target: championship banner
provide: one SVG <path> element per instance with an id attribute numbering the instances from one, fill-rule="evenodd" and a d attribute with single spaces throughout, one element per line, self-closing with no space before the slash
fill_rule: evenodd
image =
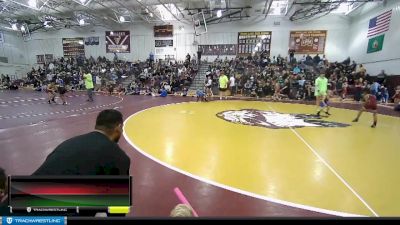
<path id="1" fill-rule="evenodd" d="M 53 54 L 45 54 L 45 63 L 47 64 L 53 61 L 53 58 L 54 60 Z"/>
<path id="2" fill-rule="evenodd" d="M 160 26 L 154 26 L 154 37 L 173 37 L 173 25 L 162 25 Z"/>
<path id="3" fill-rule="evenodd" d="M 155 40 L 155 47 L 172 47 L 173 45 L 173 40 Z"/>
<path id="4" fill-rule="evenodd" d="M 84 39 L 82 38 L 63 38 L 62 41 L 63 47 L 64 57 L 76 57 L 82 55 L 84 56 L 85 54 L 84 43 Z"/>
<path id="5" fill-rule="evenodd" d="M 325 45 L 327 36 L 327 31 L 325 30 L 314 30 L 312 31 L 291 31 L 290 34 L 289 45 L 289 49 L 294 50 L 296 55 L 297 54 L 323 54 L 325 49 Z"/>
<path id="6" fill-rule="evenodd" d="M 258 32 L 239 32 L 238 35 L 238 52 L 237 50 L 238 55 L 250 55 L 254 52 L 266 52 L 268 56 L 269 54 L 270 56 L 271 40 L 272 32 L 270 31 L 262 31 Z"/>
<path id="7" fill-rule="evenodd" d="M 369 39 L 368 44 L 367 53 L 371 53 L 381 51 L 383 47 L 384 37 L 385 35 L 383 34 L 378 36 L 377 36 L 373 38 Z"/>
<path id="8" fill-rule="evenodd" d="M 130 31 L 106 31 L 106 53 L 130 53 Z"/>
<path id="9" fill-rule="evenodd" d="M 37 63 L 38 64 L 45 64 L 45 63 L 47 64 L 53 61 L 54 59 L 54 58 L 53 54 L 46 54 L 44 55 L 36 55 Z"/>
<path id="10" fill-rule="evenodd" d="M 38 64 L 44 64 L 45 62 L 45 56 L 43 55 L 36 55 L 37 63 Z"/>
<path id="11" fill-rule="evenodd" d="M 202 55 L 236 55 L 236 44 L 222 44 L 220 45 L 199 45 L 198 48 L 202 53 Z"/>
<path id="12" fill-rule="evenodd" d="M 86 38 L 85 39 L 85 45 L 99 45 L 99 37 L 88 37 Z"/>

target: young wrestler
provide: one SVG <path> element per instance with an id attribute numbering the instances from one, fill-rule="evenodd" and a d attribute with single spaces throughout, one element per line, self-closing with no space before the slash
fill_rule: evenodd
<path id="1" fill-rule="evenodd" d="M 363 98 L 365 102 L 362 107 L 359 111 L 356 118 L 352 121 L 357 123 L 360 117 L 363 112 L 368 110 L 372 112 L 373 114 L 373 123 L 370 127 L 375 128 L 377 124 L 377 100 L 375 95 L 370 94 L 370 90 L 368 89 L 364 89 L 363 94 L 364 92 L 364 96 Z"/>

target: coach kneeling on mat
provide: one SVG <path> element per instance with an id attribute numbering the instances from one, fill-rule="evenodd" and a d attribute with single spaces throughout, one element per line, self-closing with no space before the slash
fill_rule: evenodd
<path id="1" fill-rule="evenodd" d="M 118 110 L 108 109 L 99 113 L 96 120 L 95 131 L 69 139 L 60 144 L 46 159 L 44 163 L 32 175 L 129 175 L 130 163 L 130 159 L 122 149 L 117 144 L 123 132 L 123 116 Z"/>

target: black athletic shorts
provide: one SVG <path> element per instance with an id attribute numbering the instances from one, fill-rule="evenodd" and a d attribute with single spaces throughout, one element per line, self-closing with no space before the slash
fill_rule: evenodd
<path id="1" fill-rule="evenodd" d="M 58 87 L 58 93 L 62 95 L 66 93 L 66 88 L 64 87 Z"/>
<path id="2" fill-rule="evenodd" d="M 219 88 L 219 90 L 223 92 L 227 91 L 228 88 Z"/>

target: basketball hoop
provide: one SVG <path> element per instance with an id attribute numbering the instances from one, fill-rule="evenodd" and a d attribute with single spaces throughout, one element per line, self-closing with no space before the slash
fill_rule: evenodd
<path id="1" fill-rule="evenodd" d="M 198 12 L 200 13 L 193 14 L 192 17 L 193 24 L 195 32 L 195 36 L 198 36 L 207 33 L 207 27 L 205 17 L 203 12 Z"/>

